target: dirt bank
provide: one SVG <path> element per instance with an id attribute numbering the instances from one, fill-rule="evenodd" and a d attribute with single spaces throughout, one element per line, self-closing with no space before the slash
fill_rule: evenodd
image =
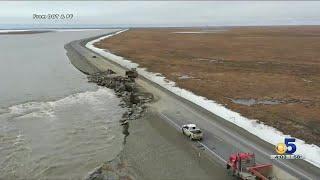
<path id="1" fill-rule="evenodd" d="M 320 55 L 318 51 L 320 47 L 320 26 L 293 26 L 291 27 L 242 27 L 211 29 L 134 29 L 96 43 L 98 47 L 107 49 L 116 54 L 130 59 L 153 72 L 161 73 L 169 79 L 175 81 L 181 87 L 218 102 L 247 117 L 259 120 L 278 129 L 283 132 L 305 140 L 309 143 L 320 145 L 319 135 L 320 123 L 320 115 L 319 111 L 320 105 Z"/>

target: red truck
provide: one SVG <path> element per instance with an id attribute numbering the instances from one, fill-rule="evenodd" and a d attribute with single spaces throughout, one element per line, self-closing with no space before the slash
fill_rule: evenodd
<path id="1" fill-rule="evenodd" d="M 251 153 L 247 153 L 241 152 L 239 153 L 231 154 L 227 163 L 227 169 L 230 169 L 234 175 L 244 180 L 258 180 L 256 179 L 262 180 L 279 179 L 273 174 L 272 165 L 270 164 L 256 164 L 255 159 L 255 154 Z"/>

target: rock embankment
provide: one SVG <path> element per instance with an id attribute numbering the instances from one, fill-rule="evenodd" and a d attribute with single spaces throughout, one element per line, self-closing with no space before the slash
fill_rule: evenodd
<path id="1" fill-rule="evenodd" d="M 118 75 L 114 72 L 109 69 L 104 72 L 100 72 L 88 75 L 89 82 L 93 82 L 100 86 L 103 86 L 114 90 L 116 95 L 122 99 L 120 105 L 122 107 L 128 109 L 123 115 L 120 121 L 123 126 L 129 120 L 133 120 L 139 118 L 143 113 L 146 108 L 146 103 L 150 102 L 153 98 L 152 94 L 147 92 L 143 92 L 137 85 L 135 82 L 135 78 L 138 76 L 134 69 L 126 72 L 126 76 L 122 76 Z"/>
<path id="2" fill-rule="evenodd" d="M 124 145 L 126 142 L 126 138 L 129 134 L 128 127 L 129 129 L 129 120 L 134 120 L 140 118 L 147 107 L 145 104 L 153 100 L 153 96 L 151 93 L 145 92 L 140 88 L 136 85 L 135 79 L 138 75 L 135 69 L 126 72 L 125 76 L 121 76 L 109 69 L 104 72 L 100 72 L 88 75 L 89 82 L 93 82 L 100 86 L 103 86 L 108 88 L 113 89 L 116 95 L 121 98 L 120 106 L 127 109 L 123 115 L 120 122 L 123 127 L 124 141 Z M 85 179 L 90 180 L 98 180 L 121 179 L 133 179 L 126 175 L 128 173 L 126 168 L 118 168 L 121 163 L 119 160 L 119 156 L 115 159 L 110 161 L 103 164 L 88 175 Z"/>

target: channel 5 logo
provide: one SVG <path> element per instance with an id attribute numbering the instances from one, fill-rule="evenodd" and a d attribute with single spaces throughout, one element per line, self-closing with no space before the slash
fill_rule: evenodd
<path id="1" fill-rule="evenodd" d="M 296 139 L 294 138 L 285 138 L 284 143 L 278 143 L 276 147 L 276 152 L 281 155 L 286 153 L 287 154 L 292 154 L 296 152 L 297 148 L 295 144 Z"/>

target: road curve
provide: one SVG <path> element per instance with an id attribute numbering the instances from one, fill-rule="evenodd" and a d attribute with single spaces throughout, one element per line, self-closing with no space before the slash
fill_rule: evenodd
<path id="1" fill-rule="evenodd" d="M 305 161 L 301 160 L 270 160 L 270 155 L 275 154 L 274 150 L 274 146 L 260 139 L 249 132 L 217 116 L 193 103 L 170 92 L 164 88 L 145 78 L 140 76 L 137 80 L 138 85 L 153 93 L 157 101 L 150 106 L 159 113 L 159 118 L 167 122 L 179 131 L 182 124 L 191 123 L 197 124 L 204 132 L 204 137 L 202 142 L 190 142 L 194 147 L 199 148 L 199 152 L 205 151 L 214 159 L 224 165 L 230 154 L 234 152 L 251 152 L 255 153 L 257 163 L 272 163 L 276 169 L 282 170 L 281 179 L 320 179 L 320 169 Z M 86 48 L 85 44 L 90 41 L 99 37 L 79 40 L 71 42 L 65 45 L 68 55 L 72 54 L 71 63 L 79 70 L 87 74 L 111 69 L 119 74 L 124 74 L 126 69 L 115 63 Z"/>

